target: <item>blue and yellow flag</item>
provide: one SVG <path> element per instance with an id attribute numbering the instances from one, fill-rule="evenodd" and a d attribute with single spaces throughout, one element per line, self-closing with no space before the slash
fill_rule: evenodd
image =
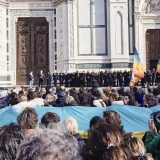
<path id="1" fill-rule="evenodd" d="M 144 67 L 140 60 L 139 53 L 138 55 L 137 49 L 135 49 L 134 56 L 133 68 L 132 73 L 132 78 L 130 82 L 130 87 L 134 86 L 140 79 L 144 77 Z"/>
<path id="2" fill-rule="evenodd" d="M 160 58 L 158 61 L 157 68 L 156 72 L 159 73 L 160 73 Z"/>

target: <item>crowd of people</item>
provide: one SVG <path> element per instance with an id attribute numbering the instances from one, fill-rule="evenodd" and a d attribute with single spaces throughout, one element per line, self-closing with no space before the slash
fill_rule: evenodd
<path id="1" fill-rule="evenodd" d="M 63 86 L 61 86 L 50 88 L 52 87 L 40 88 L 38 87 L 27 90 L 27 89 L 22 87 L 18 91 L 17 89 L 13 89 L 7 93 L 7 91 L 4 95 L 2 90 L 0 93 L 0 108 L 3 108 L 10 105 L 17 110 L 22 110 L 27 106 L 32 107 L 37 105 L 44 106 L 48 106 L 50 105 L 54 107 L 73 106 L 82 106 L 101 107 L 105 107 L 113 105 L 111 104 L 123 105 L 127 105 L 143 107 L 152 107 L 160 104 L 160 86 L 152 87 L 147 86 L 145 87 L 141 87 L 125 88 L 123 87 L 115 89 L 116 88 L 108 87 L 104 88 L 100 87 L 98 83 L 96 82 L 91 88 L 87 88 L 81 87 L 77 89 L 75 88 L 67 88 Z"/>
<path id="2" fill-rule="evenodd" d="M 96 72 L 77 72 L 79 71 L 72 73 L 52 73 L 54 74 L 49 73 L 46 75 L 42 72 L 44 71 L 40 71 L 40 73 L 37 77 L 38 77 L 39 88 L 40 87 L 46 82 L 47 86 L 53 86 L 55 87 L 59 85 L 59 86 L 72 87 L 91 87 L 96 82 L 98 82 L 101 87 L 110 86 L 114 87 L 129 86 L 129 84 L 131 80 L 132 75 L 132 71 L 123 71 L 119 70 L 121 71 L 108 71 L 102 72 L 104 71 Z M 137 85 L 142 86 L 143 86 L 146 84 L 153 86 L 157 85 L 158 82 L 160 82 L 160 73 L 157 73 L 155 69 L 151 70 L 153 71 L 146 71 L 144 77 L 139 81 Z M 29 75 L 29 81 L 30 87 L 33 83 L 34 81 L 34 77 L 36 79 L 33 75 L 32 71 Z"/>
<path id="3" fill-rule="evenodd" d="M 160 158 L 159 151 L 160 153 L 160 136 L 159 132 L 160 126 L 160 112 L 155 112 L 150 115 L 154 118 L 149 120 L 150 131 L 147 131 L 145 135 L 142 140 L 133 136 L 132 133 L 126 133 L 121 122 L 120 115 L 115 111 L 104 111 L 103 118 L 98 116 L 94 116 L 90 121 L 88 128 L 88 138 L 84 139 L 78 132 L 78 125 L 77 121 L 73 117 L 69 117 L 62 121 L 57 113 L 49 112 L 45 113 L 41 119 L 41 123 L 38 123 L 38 116 L 34 108 L 27 107 L 21 112 L 17 118 L 17 123 L 12 123 L 8 125 L 2 126 L 0 129 L 0 159 L 3 160 L 154 160 L 159 160 Z"/>
<path id="4" fill-rule="evenodd" d="M 150 130 L 146 132 L 142 140 L 132 136 L 132 133 L 126 133 L 121 122 L 120 115 L 115 111 L 105 111 L 103 114 L 103 118 L 96 116 L 91 119 L 88 128 L 88 138 L 84 139 L 78 132 L 78 125 L 76 119 L 69 117 L 62 121 L 60 117 L 56 113 L 48 112 L 41 118 L 41 122 L 38 124 L 38 116 L 34 108 L 38 105 L 44 107 L 50 106 L 54 107 L 75 106 L 105 107 L 110 106 L 113 104 L 122 105 L 120 106 L 128 105 L 140 107 L 152 107 L 160 104 L 160 87 L 157 81 L 157 86 L 151 87 L 145 85 L 142 87 L 124 88 L 123 86 L 115 89 L 110 86 L 104 87 L 102 88 L 96 79 L 90 88 L 81 87 L 77 89 L 73 87 L 69 88 L 62 86 L 53 87 L 49 86 L 44 87 L 42 86 L 34 88 L 23 88 L 25 87 L 4 90 L 0 92 L 0 109 L 10 105 L 15 111 L 19 112 L 19 116 L 17 118 L 17 123 L 6 125 L 0 127 L 0 160 L 154 160 L 160 160 L 160 112 L 155 112 L 151 114 L 151 118 L 149 121 L 149 126 Z"/>

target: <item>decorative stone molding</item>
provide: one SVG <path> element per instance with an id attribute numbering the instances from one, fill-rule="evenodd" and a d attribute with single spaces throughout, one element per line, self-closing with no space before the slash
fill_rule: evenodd
<path id="1" fill-rule="evenodd" d="M 72 2 L 68 4 L 68 21 L 69 25 L 68 23 L 69 29 L 69 56 L 70 58 L 74 58 L 74 26 L 73 22 L 74 24 L 73 19 L 73 15 L 74 17 L 73 12 L 73 3 Z"/>
<path id="2" fill-rule="evenodd" d="M 73 0 L 53 0 L 54 5 L 56 6 L 62 3 L 67 3 L 71 1 L 75 1 Z"/>
<path id="3" fill-rule="evenodd" d="M 146 0 L 147 5 L 146 8 L 145 13 L 147 14 L 151 13 L 155 13 L 160 14 L 158 13 L 160 10 L 160 1 L 158 0 Z"/>
<path id="4" fill-rule="evenodd" d="M 57 34 L 59 37 L 58 41 L 59 40 L 58 42 L 59 44 L 58 50 L 59 48 L 58 60 L 63 60 L 64 55 L 63 54 L 63 8 L 62 7 L 58 9 L 57 18 L 58 23 L 57 24 Z"/>

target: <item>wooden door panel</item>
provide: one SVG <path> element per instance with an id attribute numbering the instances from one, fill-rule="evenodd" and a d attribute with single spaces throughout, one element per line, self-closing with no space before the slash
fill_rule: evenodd
<path id="1" fill-rule="evenodd" d="M 148 31 L 147 29 L 146 36 L 146 54 L 147 60 L 146 58 L 147 69 L 153 69 L 154 66 L 156 66 L 157 61 L 160 57 L 160 30 L 156 29 L 149 29 Z"/>
<path id="2" fill-rule="evenodd" d="M 35 79 L 36 80 L 37 80 L 37 76 L 40 70 L 44 70 L 47 74 L 48 70 L 48 32 L 49 28 L 48 27 L 48 23 L 45 18 L 19 18 L 18 22 L 17 23 L 17 84 L 28 84 L 27 79 L 28 74 L 32 69 Z M 37 81 L 34 82 L 37 84 Z"/>

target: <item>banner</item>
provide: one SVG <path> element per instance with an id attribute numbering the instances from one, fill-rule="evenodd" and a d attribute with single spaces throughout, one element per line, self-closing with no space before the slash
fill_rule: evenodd
<path id="1" fill-rule="evenodd" d="M 137 49 L 135 49 L 134 54 L 133 71 L 132 69 L 132 78 L 130 82 L 130 87 L 133 87 L 140 79 L 144 77 L 144 67 L 141 62 Z"/>
<path id="2" fill-rule="evenodd" d="M 104 111 L 109 110 L 113 110 L 117 111 L 120 115 L 124 126 L 124 130 L 127 132 L 143 132 L 148 130 L 148 121 L 151 113 L 160 110 L 160 106 L 158 106 L 151 108 L 143 108 L 132 106 L 122 106 L 114 105 L 110 107 L 97 108 L 99 107 L 84 107 L 80 106 L 68 107 L 43 107 L 37 106 L 35 109 L 38 114 L 39 122 L 43 115 L 47 112 L 54 112 L 58 114 L 62 120 L 70 116 L 74 117 L 77 121 L 79 125 L 79 130 L 85 131 L 89 129 L 89 123 L 92 117 L 95 116 L 100 116 L 102 117 Z M 0 126 L 11 123 L 12 122 L 16 122 L 17 117 L 19 114 L 11 107 L 6 107 L 8 108 L 1 109 L 0 112 Z"/>

